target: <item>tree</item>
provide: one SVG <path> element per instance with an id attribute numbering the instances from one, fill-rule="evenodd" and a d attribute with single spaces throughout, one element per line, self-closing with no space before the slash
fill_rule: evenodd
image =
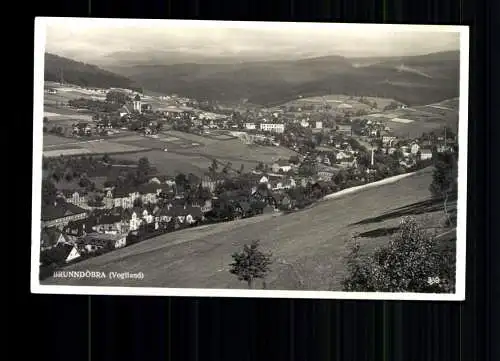
<path id="1" fill-rule="evenodd" d="M 347 276 L 342 282 L 344 291 L 365 292 L 416 292 L 433 293 L 454 292 L 455 276 L 455 251 L 452 246 L 446 250 L 440 249 L 440 243 L 435 241 L 434 237 L 426 233 L 413 217 L 404 217 L 401 222 L 399 232 L 388 245 L 378 248 L 372 255 L 362 254 L 360 244 L 355 241 L 347 257 Z"/>
<path id="2" fill-rule="evenodd" d="M 259 162 L 255 169 L 257 170 L 255 171 L 263 171 L 265 168 L 264 164 L 262 163 L 264 162 Z"/>
<path id="3" fill-rule="evenodd" d="M 211 165 L 209 166 L 209 170 L 213 177 L 214 176 L 215 176 L 217 172 L 218 168 L 218 164 L 216 159 L 213 159 Z"/>
<path id="4" fill-rule="evenodd" d="M 82 176 L 80 179 L 78 184 L 81 188 L 85 188 L 90 187 L 92 183 L 86 176 Z"/>
<path id="5" fill-rule="evenodd" d="M 54 184 L 50 180 L 44 179 L 42 182 L 42 203 L 46 205 L 53 204 L 56 199 L 57 191 L 57 189 Z"/>
<path id="6" fill-rule="evenodd" d="M 455 154 L 451 152 L 445 152 L 439 156 L 435 164 L 433 175 L 433 180 L 429 188 L 430 191 L 433 197 L 443 199 L 444 211 L 449 225 L 452 224 L 451 218 L 448 211 L 448 202 L 451 197 L 457 194 L 458 180 L 458 167 L 457 158 Z"/>
<path id="7" fill-rule="evenodd" d="M 232 255 L 233 261 L 230 265 L 230 273 L 237 276 L 238 280 L 247 282 L 248 288 L 252 288 L 253 284 L 256 279 L 265 279 L 270 270 L 270 266 L 272 263 L 271 257 L 272 257 L 271 253 L 264 253 L 259 249 L 260 245 L 259 241 L 255 240 L 249 245 L 244 245 L 243 251 L 240 253 L 235 253 Z"/>
<path id="8" fill-rule="evenodd" d="M 138 166 L 137 169 L 138 173 L 143 174 L 141 175 L 146 175 L 150 172 L 151 168 L 149 161 L 147 157 L 141 157 L 138 162 Z"/>
<path id="9" fill-rule="evenodd" d="M 188 179 L 185 174 L 181 173 L 180 173 L 175 176 L 175 182 L 176 186 L 180 188 L 184 188 L 189 184 Z"/>
<path id="10" fill-rule="evenodd" d="M 125 104 L 129 99 L 129 98 L 126 93 L 125 93 L 121 91 L 109 91 L 106 95 L 106 101 L 110 103 L 114 103 L 119 105 L 121 106 Z"/>
<path id="11" fill-rule="evenodd" d="M 133 206 L 136 207 L 142 207 L 143 205 L 143 203 L 142 198 L 136 198 L 133 203 Z"/>

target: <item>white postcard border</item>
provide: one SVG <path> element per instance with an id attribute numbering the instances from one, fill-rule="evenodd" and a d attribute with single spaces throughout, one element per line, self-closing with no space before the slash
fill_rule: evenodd
<path id="1" fill-rule="evenodd" d="M 111 19 L 63 18 L 37 17 L 35 21 L 34 68 L 33 155 L 32 210 L 32 236 L 30 285 L 32 294 L 119 295 L 144 296 L 228 297 L 235 298 L 272 298 L 382 300 L 445 301 L 465 301 L 466 259 L 467 186 L 468 154 L 468 106 L 469 66 L 469 26 L 368 24 L 285 23 L 179 20 Z M 41 285 L 39 279 L 40 248 L 41 190 L 42 173 L 43 129 L 42 119 L 44 98 L 44 59 L 47 25 L 69 23 L 74 24 L 79 22 L 84 26 L 91 22 L 92 26 L 121 27 L 127 26 L 150 27 L 168 22 L 178 27 L 200 27 L 209 28 L 218 27 L 263 28 L 269 29 L 287 26 L 307 28 L 315 27 L 340 28 L 361 27 L 365 32 L 374 27 L 398 31 L 436 31 L 460 33 L 460 86 L 459 109 L 459 141 L 457 221 L 456 274 L 456 293 L 452 294 L 361 292 L 309 291 L 250 290 L 240 289 L 165 288 L 85 286 L 65 286 Z"/>

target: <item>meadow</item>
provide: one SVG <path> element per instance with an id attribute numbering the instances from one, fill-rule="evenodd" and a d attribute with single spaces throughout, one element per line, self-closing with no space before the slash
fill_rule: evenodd
<path id="1" fill-rule="evenodd" d="M 76 155 L 83 154 L 81 155 L 92 154 L 111 154 L 129 152 L 137 152 L 147 150 L 147 148 L 124 144 L 112 141 L 100 140 L 102 141 L 78 141 L 68 138 L 57 137 L 49 134 L 50 135 L 44 135 L 44 147 L 43 156 L 48 157 L 54 157 L 62 155 Z M 61 138 L 60 143 L 53 144 L 56 142 L 56 138 Z M 46 143 L 46 137 L 49 137 L 48 141 L 50 145 Z M 68 140 L 68 142 L 63 142 L 64 138 Z"/>

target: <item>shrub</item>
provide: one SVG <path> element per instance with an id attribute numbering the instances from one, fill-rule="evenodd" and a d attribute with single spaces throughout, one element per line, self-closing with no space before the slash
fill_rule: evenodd
<path id="1" fill-rule="evenodd" d="M 344 291 L 367 292 L 408 292 L 431 293 L 453 293 L 455 281 L 455 246 L 443 251 L 433 236 L 426 233 L 412 217 L 404 217 L 400 225 L 399 234 L 386 246 L 378 248 L 372 255 L 362 254 L 359 243 L 354 242 L 347 257 L 347 276 L 343 281 L 343 287 Z"/>

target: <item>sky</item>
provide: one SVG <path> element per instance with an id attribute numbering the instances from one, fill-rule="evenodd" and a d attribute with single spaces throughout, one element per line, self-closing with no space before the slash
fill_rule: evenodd
<path id="1" fill-rule="evenodd" d="M 338 55 L 348 57 L 366 57 L 416 55 L 449 50 L 460 50 L 460 37 L 458 31 L 445 26 L 424 27 L 420 26 L 400 26 L 348 25 L 280 23 L 250 23 L 165 21 L 137 20 L 132 22 L 125 20 L 93 19 L 63 19 L 51 18 L 46 27 L 46 51 L 77 60 L 97 63 L 110 62 L 135 54 L 138 59 L 160 54 L 171 54 L 176 60 L 212 57 L 226 57 L 246 59 L 299 58 L 330 55 Z"/>

